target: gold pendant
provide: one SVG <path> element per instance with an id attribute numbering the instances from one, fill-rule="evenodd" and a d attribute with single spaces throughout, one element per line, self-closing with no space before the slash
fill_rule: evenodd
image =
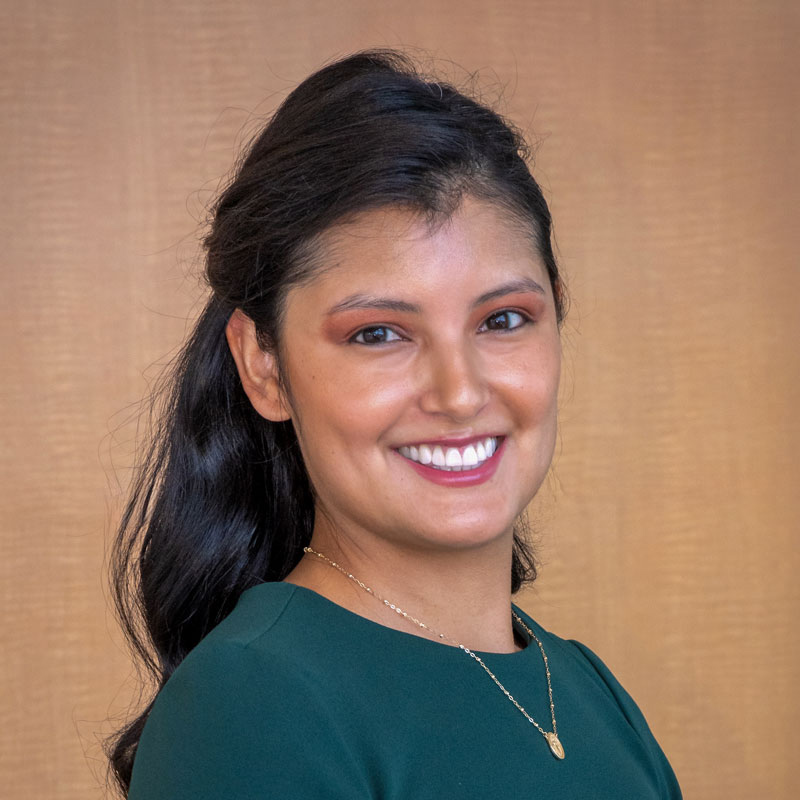
<path id="1" fill-rule="evenodd" d="M 565 759 L 565 751 L 556 733 L 554 732 L 546 732 L 545 735 L 550 748 L 554 756 L 559 759 Z"/>

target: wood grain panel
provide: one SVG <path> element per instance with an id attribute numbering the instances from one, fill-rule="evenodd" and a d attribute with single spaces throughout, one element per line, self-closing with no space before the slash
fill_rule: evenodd
<path id="1" fill-rule="evenodd" d="M 535 169 L 553 206 L 557 241 L 574 302 L 564 333 L 565 368 L 559 450 L 550 480 L 533 507 L 543 571 L 521 602 L 545 624 L 596 649 L 637 699 L 676 769 L 687 798 L 795 798 L 800 790 L 792 736 L 800 723 L 798 589 L 800 344 L 800 271 L 796 262 L 798 6 L 788 0 L 690 3 L 558 0 L 323 2 L 37 0 L 0 4 L 2 135 L 2 385 L 0 592 L 4 618 L 0 681 L 5 724 L 0 735 L 0 777 L 6 797 L 101 798 L 104 768 L 97 740 L 132 696 L 128 660 L 105 605 L 103 554 L 131 461 L 136 403 L 160 364 L 180 342 L 203 294 L 196 280 L 198 222 L 241 141 L 298 81 L 329 58 L 373 45 L 416 47 L 438 59 L 438 70 L 457 80 L 478 68 L 484 94 L 540 142 Z"/>

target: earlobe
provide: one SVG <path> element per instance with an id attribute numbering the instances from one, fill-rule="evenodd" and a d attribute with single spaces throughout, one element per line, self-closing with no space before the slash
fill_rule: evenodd
<path id="1" fill-rule="evenodd" d="M 254 323 L 246 314 L 237 308 L 231 316 L 226 327 L 226 338 L 245 392 L 254 408 L 262 417 L 276 422 L 291 419 L 291 413 L 280 385 L 277 361 L 273 353 L 263 350 L 259 344 Z"/>

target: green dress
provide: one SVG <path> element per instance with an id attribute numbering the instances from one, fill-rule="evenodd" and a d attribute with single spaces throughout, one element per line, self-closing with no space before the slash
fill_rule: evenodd
<path id="1" fill-rule="evenodd" d="M 678 782 L 639 709 L 601 661 L 584 645 L 553 636 L 515 608 L 543 643 L 550 665 L 558 733 L 567 755 L 563 761 L 554 758 L 545 739 L 505 697 L 479 664 L 458 648 L 385 627 L 342 608 L 313 591 L 285 583 L 264 583 L 245 591 L 233 612 L 186 657 L 159 693 L 138 745 L 128 800 L 263 800 L 267 798 L 313 798 L 395 800 L 417 798 L 570 798 L 681 798 Z M 546 679 L 541 652 L 535 642 L 511 654 L 478 653 L 504 686 L 546 731 L 551 727 Z"/>

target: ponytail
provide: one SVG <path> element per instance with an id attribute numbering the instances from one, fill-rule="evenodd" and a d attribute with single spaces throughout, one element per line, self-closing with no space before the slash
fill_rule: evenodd
<path id="1" fill-rule="evenodd" d="M 257 414 L 243 391 L 224 333 L 231 310 L 212 297 L 172 368 L 151 444 L 135 478 L 113 550 L 113 585 L 117 608 L 129 639 L 160 688 L 191 649 L 230 612 L 243 591 L 263 581 L 281 580 L 297 563 L 310 539 L 313 522 L 313 504 L 309 484 L 291 422 L 269 423 Z M 115 736 L 110 748 L 111 765 L 122 788 L 128 788 L 136 744 L 149 711 L 149 707 Z"/>

